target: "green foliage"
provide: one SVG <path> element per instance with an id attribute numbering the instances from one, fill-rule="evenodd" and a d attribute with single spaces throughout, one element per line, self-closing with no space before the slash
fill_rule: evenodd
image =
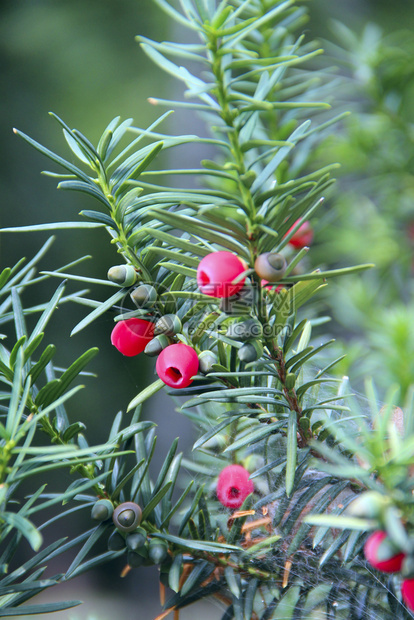
<path id="1" fill-rule="evenodd" d="M 62 574 L 40 580 L 50 558 L 72 548 L 79 540 L 65 542 L 61 540 L 39 551 L 43 541 L 43 530 L 51 523 L 81 508 L 90 506 L 94 496 L 82 495 L 88 491 L 101 494 L 109 472 L 100 472 L 103 462 L 121 455 L 115 438 L 100 446 L 86 447 L 79 434 L 85 427 L 80 421 L 70 424 L 63 404 L 83 386 L 71 387 L 98 349 L 91 349 L 74 361 L 70 367 L 63 371 L 53 366 L 54 346 L 49 344 L 41 354 L 38 350 L 43 338 L 43 331 L 59 303 L 73 298 L 64 296 L 64 285 L 60 285 L 48 304 L 24 309 L 19 298 L 24 289 L 45 278 L 35 274 L 35 266 L 50 246 L 50 239 L 32 260 L 25 265 L 23 261 L 11 269 L 4 269 L 1 279 L 2 323 L 14 319 L 16 343 L 10 350 L 1 344 L 1 374 L 2 388 L 0 395 L 2 403 L 0 429 L 1 438 L 0 481 L 1 490 L 0 541 L 2 545 L 0 590 L 1 594 L 1 615 L 6 616 L 52 612 L 78 605 L 79 601 L 19 607 L 24 602 L 45 589 L 61 581 Z M 45 483 L 24 499 L 19 494 L 21 485 L 37 475 L 44 475 L 59 468 L 66 468 L 78 476 L 75 482 L 56 494 L 45 494 Z M 58 504 L 63 506 L 75 497 L 81 500 L 81 505 L 61 512 L 38 528 L 32 519 L 37 512 Z M 26 538 L 36 554 L 22 566 L 9 573 L 8 567 L 22 539 Z M 27 332 L 26 317 L 33 313 L 41 313 L 32 331 Z M 101 465 L 93 467 L 98 458 Z"/>
<path id="2" fill-rule="evenodd" d="M 379 408 L 377 404 L 378 397 L 371 381 L 365 386 L 370 409 L 368 417 L 361 414 L 353 420 L 342 420 L 331 429 L 337 445 L 337 449 L 320 444 L 315 444 L 315 449 L 324 457 L 325 463 L 318 462 L 318 468 L 336 477 L 348 479 L 352 477 L 364 491 L 347 507 L 346 511 L 336 511 L 332 514 L 312 514 L 304 519 L 307 524 L 319 526 L 314 537 L 319 538 L 327 532 L 327 527 L 343 529 L 342 543 L 347 541 L 344 551 L 345 559 L 349 556 L 348 547 L 357 545 L 366 539 L 365 533 L 368 529 L 386 531 L 396 549 L 408 555 L 402 570 L 403 576 L 411 576 L 410 558 L 413 552 L 413 544 L 410 535 L 413 524 L 412 442 L 413 402 L 410 394 L 404 408 L 404 412 L 394 404 L 398 398 L 397 390 L 390 390 L 386 404 Z"/>
<path id="3" fill-rule="evenodd" d="M 401 406 L 412 383 L 413 371 L 410 352 L 412 348 L 411 322 L 413 281 L 412 260 L 413 180 L 412 93 L 414 75 L 410 60 L 414 46 L 414 38 L 408 30 L 386 35 L 376 24 L 367 24 L 359 36 L 343 24 L 334 22 L 333 29 L 338 46 L 327 43 L 327 51 L 339 65 L 343 78 L 339 86 L 339 95 L 347 109 L 352 109 L 354 113 L 344 120 L 342 128 L 329 136 L 318 153 L 317 160 L 321 166 L 335 158 L 341 161 L 342 167 L 339 177 L 339 187 L 331 213 L 321 225 L 314 254 L 316 261 L 337 266 L 351 261 L 364 261 L 367 257 L 375 263 L 376 269 L 357 277 L 352 277 L 326 291 L 326 297 L 333 314 L 347 332 L 347 360 L 338 368 L 341 373 L 350 375 L 353 384 L 363 389 L 360 378 L 369 374 L 375 377 L 378 386 L 396 383 L 401 386 L 400 401 Z"/>

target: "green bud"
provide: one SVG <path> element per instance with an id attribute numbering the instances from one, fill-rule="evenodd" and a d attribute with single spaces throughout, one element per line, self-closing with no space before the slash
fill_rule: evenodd
<path id="1" fill-rule="evenodd" d="M 136 568 L 142 566 L 147 566 L 153 563 L 149 557 L 149 546 L 147 541 L 145 544 L 138 548 L 134 551 L 130 549 L 127 554 L 127 562 L 131 568 Z"/>
<path id="2" fill-rule="evenodd" d="M 325 429 L 321 431 L 318 436 L 318 440 L 321 442 L 325 441 L 331 434 L 331 432 L 327 429 Z"/>
<path id="3" fill-rule="evenodd" d="M 136 551 L 144 545 L 147 539 L 146 531 L 143 528 L 139 527 L 134 533 L 128 534 L 125 540 L 127 548 L 132 551 Z"/>
<path id="4" fill-rule="evenodd" d="M 310 426 L 310 419 L 305 416 L 304 416 L 299 419 L 299 424 L 302 429 L 306 431 L 309 430 Z"/>
<path id="5" fill-rule="evenodd" d="M 143 307 L 153 307 L 157 299 L 157 292 L 155 288 L 151 285 L 147 284 L 142 284 L 135 288 L 130 294 L 131 299 L 136 306 L 140 308 Z"/>
<path id="6" fill-rule="evenodd" d="M 121 550 L 125 548 L 125 540 L 123 536 L 116 530 L 111 534 L 111 535 L 108 540 L 108 550 L 113 551 L 117 551 Z"/>
<path id="7" fill-rule="evenodd" d="M 358 496 L 350 505 L 347 512 L 353 516 L 374 519 L 376 519 L 381 517 L 385 508 L 390 504 L 390 499 L 387 497 L 375 491 L 367 491 Z"/>
<path id="8" fill-rule="evenodd" d="M 253 339 L 261 337 L 263 333 L 263 329 L 261 324 L 256 318 L 251 318 L 245 321 L 232 323 L 227 329 L 226 336 L 235 340 L 242 341 L 242 342 Z"/>
<path id="9" fill-rule="evenodd" d="M 292 390 L 295 387 L 296 377 L 295 373 L 288 373 L 286 377 L 285 383 L 286 387 L 288 390 Z"/>
<path id="10" fill-rule="evenodd" d="M 163 334 L 167 336 L 172 336 L 182 331 L 182 324 L 180 318 L 175 314 L 166 314 L 158 320 L 155 324 L 154 335 Z"/>
<path id="11" fill-rule="evenodd" d="M 137 278 L 137 274 L 135 270 L 132 265 L 126 264 L 128 265 L 123 265 L 115 266 L 111 267 L 108 271 L 107 276 L 109 280 L 121 286 L 126 286 L 124 287 L 132 286 L 136 282 Z"/>
<path id="12" fill-rule="evenodd" d="M 155 357 L 164 349 L 171 344 L 170 340 L 165 334 L 161 334 L 152 339 L 146 346 L 144 350 L 145 354 L 151 357 Z"/>
<path id="13" fill-rule="evenodd" d="M 99 521 L 104 521 L 112 517 L 114 509 L 113 505 L 111 501 L 107 499 L 101 499 L 96 502 L 92 508 L 91 515 L 92 519 Z"/>
<path id="14" fill-rule="evenodd" d="M 324 423 L 323 420 L 317 420 L 316 422 L 312 424 L 312 432 L 315 433 L 322 427 Z"/>
<path id="15" fill-rule="evenodd" d="M 266 253 L 259 255 L 256 259 L 254 266 L 255 271 L 259 277 L 266 280 L 271 283 L 279 281 L 283 276 L 287 267 L 287 263 L 285 258 L 282 254 L 267 252 Z"/>
<path id="16" fill-rule="evenodd" d="M 212 366 L 218 363 L 218 358 L 212 351 L 206 350 L 200 353 L 198 357 L 199 359 L 199 370 L 202 374 L 206 374 L 212 370 Z"/>
<path id="17" fill-rule="evenodd" d="M 240 360 L 246 363 L 255 361 L 260 358 L 263 353 L 263 347 L 260 341 L 256 340 L 245 343 L 238 351 L 238 356 Z"/>
<path id="18" fill-rule="evenodd" d="M 127 561 L 128 565 L 132 568 L 137 568 L 143 565 L 145 561 L 145 558 L 138 554 L 133 551 L 129 550 L 127 554 Z"/>
<path id="19" fill-rule="evenodd" d="M 168 547 L 167 543 L 157 538 L 152 538 L 149 544 L 149 548 L 148 555 L 150 560 L 155 564 L 159 564 L 163 562 L 166 558 L 168 554 Z"/>
<path id="20" fill-rule="evenodd" d="M 127 532 L 132 532 L 138 527 L 141 521 L 142 511 L 138 504 L 131 502 L 124 502 L 115 509 L 112 516 L 114 524 L 120 531 Z"/>

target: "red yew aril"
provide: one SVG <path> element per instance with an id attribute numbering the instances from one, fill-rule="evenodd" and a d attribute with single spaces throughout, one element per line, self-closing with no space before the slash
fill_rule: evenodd
<path id="1" fill-rule="evenodd" d="M 278 293 L 285 287 L 282 285 L 276 285 L 276 283 L 271 283 L 268 281 L 264 279 L 262 279 L 261 282 L 261 286 L 270 290 L 273 290 L 273 292 Z"/>
<path id="2" fill-rule="evenodd" d="M 117 322 L 111 334 L 111 342 L 124 356 L 134 356 L 144 351 L 145 347 L 154 336 L 154 324 L 145 320 L 136 318 L 132 318 Z"/>
<path id="3" fill-rule="evenodd" d="M 160 379 L 167 385 L 174 388 L 183 388 L 189 386 L 192 382 L 192 377 L 197 374 L 199 367 L 199 360 L 196 352 L 191 346 L 181 343 L 169 345 L 162 350 L 157 359 L 156 366 L 156 371 Z"/>
<path id="4" fill-rule="evenodd" d="M 382 531 L 377 531 L 369 536 L 364 546 L 364 554 L 367 561 L 375 568 L 380 571 L 388 573 L 392 573 L 400 571 L 405 555 L 405 554 L 401 552 L 391 556 L 388 559 L 382 560 L 378 558 L 378 551 L 381 544 L 388 538 L 386 532 Z"/>
<path id="5" fill-rule="evenodd" d="M 402 598 L 404 602 L 410 610 L 414 611 L 414 578 L 402 580 L 401 589 Z"/>
<path id="6" fill-rule="evenodd" d="M 254 491 L 254 484 L 249 478 L 249 473 L 242 465 L 234 464 L 226 467 L 222 470 L 218 478 L 216 493 L 218 499 L 222 505 L 229 508 L 236 509 L 241 506 L 248 495 Z"/>
<path id="7" fill-rule="evenodd" d="M 312 243 L 314 235 L 312 227 L 308 221 L 304 221 L 288 242 L 289 244 L 297 249 L 301 249 L 306 246 L 308 246 Z M 293 224 L 293 226 L 289 229 L 287 234 L 289 234 L 292 230 L 298 223 L 300 219 Z"/>
<path id="8" fill-rule="evenodd" d="M 247 269 L 244 262 L 233 253 L 226 251 L 212 252 L 206 256 L 201 260 L 197 270 L 197 283 L 202 293 L 211 296 L 225 298 L 233 296 L 243 288 L 245 282 L 245 278 L 234 284 L 231 283 Z"/>

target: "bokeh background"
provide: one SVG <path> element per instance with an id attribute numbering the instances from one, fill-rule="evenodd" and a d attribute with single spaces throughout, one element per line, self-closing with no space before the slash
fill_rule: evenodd
<path id="1" fill-rule="evenodd" d="M 333 296 L 325 298 L 326 308 L 335 320 L 330 330 L 346 340 L 336 349 L 350 354 L 340 370 L 358 379 L 367 368 L 384 386 L 397 380 L 408 392 L 414 371 L 414 337 L 412 327 L 412 235 L 407 232 L 414 217 L 414 145 L 412 129 L 414 102 L 413 59 L 410 35 L 414 25 L 414 4 L 405 0 L 346 0 L 313 0 L 307 3 L 311 15 L 307 33 L 338 44 L 338 31 L 332 27 L 332 19 L 344 22 L 360 39 L 368 23 L 376 23 L 391 46 L 402 51 L 399 80 L 387 84 L 381 58 L 375 59 L 375 38 L 366 40 L 359 53 L 368 67 L 383 71 L 379 77 L 360 78 L 362 92 L 355 92 L 359 118 L 315 156 L 329 162 L 338 158 L 343 164 L 339 185 L 340 194 L 330 200 L 334 215 L 326 217 L 327 224 L 319 226 L 320 240 L 315 247 L 315 259 L 330 265 L 379 259 L 381 269 L 376 275 L 343 283 Z M 11 133 L 14 126 L 61 153 L 65 145 L 59 126 L 47 113 L 51 110 L 96 142 L 107 123 L 115 116 L 133 117 L 136 125 L 144 128 L 160 112 L 146 101 L 149 96 L 172 98 L 180 94 L 179 86 L 149 61 L 133 38 L 139 33 L 158 40 L 179 38 L 182 34 L 150 0 L 3 0 L 0 6 L 0 87 L 1 227 L 77 219 L 79 211 L 92 207 L 88 199 L 80 195 L 56 191 L 54 181 L 39 172 L 50 167 L 46 159 Z M 58 345 L 58 363 L 64 366 L 91 346 L 98 346 L 101 352 L 89 368 L 99 377 L 86 379 L 87 388 L 67 405 L 71 418 L 85 421 L 90 443 L 104 441 L 113 416 L 151 379 L 154 363 L 134 359 L 122 360 L 108 341 L 113 317 L 105 316 L 70 340 L 70 329 L 85 315 L 85 308 L 66 305 L 61 307 L 48 328 L 47 341 Z M 158 611 L 156 575 L 147 571 L 119 579 L 120 565 L 109 567 L 69 584 L 49 597 L 82 598 L 88 603 L 81 610 L 59 613 L 61 618 L 82 619 L 94 616 L 102 620 L 118 617 L 152 618 Z M 104 230 L 88 232 L 59 232 L 41 268 L 56 268 L 85 254 L 93 257 L 78 268 L 86 275 L 102 278 L 117 259 Z M 181 436 L 181 450 L 191 445 L 191 431 L 162 394 L 146 408 L 145 414 L 160 424 L 159 457 L 163 457 L 173 433 Z M 11 266 L 23 256 L 32 257 L 47 238 L 47 233 L 0 234 L 0 267 Z M 167 126 L 172 133 L 204 131 L 198 120 L 176 113 Z M 47 300 L 58 281 L 49 281 L 35 290 L 29 289 L 24 300 L 32 304 Z M 364 197 L 370 236 L 350 215 L 362 193 Z M 392 177 L 387 178 L 388 195 L 383 205 L 374 190 L 392 167 Z M 387 145 L 381 158 L 373 136 L 383 135 Z M 386 89 L 403 97 L 403 105 L 392 104 Z M 357 73 L 359 61 L 356 56 L 347 63 L 351 75 Z M 361 169 L 370 175 L 371 185 L 361 184 Z M 220 613 L 207 605 L 205 613 L 218 618 Z M 97 299 L 104 299 L 106 290 L 92 292 Z M 192 608 L 183 614 L 183 618 L 194 617 Z M 361 128 L 366 128 L 365 141 L 361 139 Z"/>

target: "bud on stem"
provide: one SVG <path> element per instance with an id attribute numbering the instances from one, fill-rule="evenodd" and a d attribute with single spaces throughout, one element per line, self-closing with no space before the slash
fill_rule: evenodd
<path id="1" fill-rule="evenodd" d="M 261 357 L 263 353 L 263 346 L 260 341 L 256 340 L 254 341 L 246 342 L 238 351 L 238 356 L 241 361 L 247 363 L 255 361 Z"/>
<path id="2" fill-rule="evenodd" d="M 132 265 L 126 264 L 128 265 L 120 265 L 111 267 L 108 271 L 107 276 L 109 280 L 121 286 L 126 286 L 124 287 L 132 286 L 136 282 L 137 278 L 137 274 L 135 270 Z"/>

